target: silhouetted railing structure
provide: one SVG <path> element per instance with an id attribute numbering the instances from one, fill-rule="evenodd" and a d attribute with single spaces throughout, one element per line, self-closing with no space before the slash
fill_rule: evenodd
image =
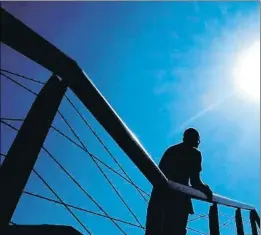
<path id="1" fill-rule="evenodd" d="M 236 231 L 238 235 L 244 234 L 243 222 L 241 211 L 245 210 L 249 211 L 249 218 L 253 235 L 258 234 L 257 224 L 260 229 L 260 220 L 258 214 L 253 206 L 214 194 L 212 201 L 208 201 L 207 197 L 201 192 L 192 188 L 168 180 L 154 162 L 135 136 L 125 124 L 75 61 L 70 58 L 17 19 L 1 8 L 1 41 L 5 44 L 53 72 L 53 76 L 45 84 L 33 79 L 30 81 L 40 83 L 44 86 L 38 94 L 25 87 L 10 77 L 11 75 L 22 76 L 1 68 L 1 75 L 34 94 L 36 98 L 25 120 L 1 117 L 1 122 L 18 132 L 16 137 L 7 154 L 1 153 L 5 160 L 1 166 L 0 171 L 0 195 L 0 229 L 8 229 L 13 231 L 25 229 L 14 224 L 10 226 L 12 217 L 20 198 L 23 193 L 64 206 L 84 229 L 86 233 L 92 234 L 76 215 L 72 209 L 88 212 L 110 219 L 121 233 L 126 234 L 117 223 L 123 223 L 138 227 L 144 230 L 144 227 L 112 182 L 100 166 L 102 164 L 134 187 L 145 201 L 148 202 L 148 194 L 138 186 L 132 180 L 113 156 L 73 103 L 65 94 L 67 88 L 71 89 L 74 93 L 138 168 L 154 187 L 171 188 L 195 199 L 207 202 L 212 204 L 209 211 L 209 229 L 211 235 L 220 235 L 220 227 L 228 224 L 219 225 L 219 219 L 218 204 L 235 208 Z M 87 153 L 115 192 L 119 197 L 137 223 L 135 224 L 111 217 L 45 147 L 44 142 L 50 128 Z M 79 188 L 104 214 L 101 214 L 65 203 L 36 170 L 32 169 L 42 148 L 55 163 Z M 119 173 L 91 153 L 63 115 L 58 109 L 63 97 L 67 100 L 90 129 L 124 174 Z M 56 196 L 56 200 L 26 191 L 24 189 L 31 172 L 37 175 L 50 191 Z M 77 142 L 72 139 L 52 125 L 55 115 L 59 115 L 73 132 Z M 7 121 L 22 121 L 23 123 L 19 130 Z M 194 219 L 207 218 L 204 214 Z M 202 234 L 207 234 L 196 231 Z"/>

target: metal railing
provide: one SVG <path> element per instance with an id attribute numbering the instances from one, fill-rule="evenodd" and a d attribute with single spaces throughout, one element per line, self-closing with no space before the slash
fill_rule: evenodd
<path id="1" fill-rule="evenodd" d="M 246 210 L 250 211 L 250 221 L 253 235 L 257 234 L 257 225 L 260 229 L 260 220 L 258 214 L 253 206 L 218 195 L 214 194 L 212 201 L 208 200 L 205 194 L 195 189 L 168 180 L 133 134 L 94 85 L 78 64 L 50 43 L 10 14 L 1 7 L 1 41 L 5 44 L 53 72 L 54 76 L 48 81 L 36 99 L 15 140 L 8 153 L 8 158 L 4 162 L 0 170 L 0 190 L 5 193 L 0 194 L 0 228 L 8 225 L 31 172 L 40 150 L 62 99 L 67 88 L 70 88 L 92 114 L 138 168 L 154 187 L 168 187 L 185 194 L 195 199 L 214 204 L 210 207 L 209 216 L 209 226 L 211 235 L 216 235 L 220 233 L 218 222 L 218 204 L 236 208 L 235 219 L 237 227 L 237 232 L 239 235 L 244 234 L 242 221 L 241 210 Z M 28 157 L 24 160 L 22 166 L 20 154 L 24 154 Z M 15 170 L 16 174 L 12 174 L 11 170 L 15 165 L 20 167 Z M 36 134 L 34 126 L 38 126 L 38 131 Z M 13 187 L 9 187 L 12 183 Z"/>

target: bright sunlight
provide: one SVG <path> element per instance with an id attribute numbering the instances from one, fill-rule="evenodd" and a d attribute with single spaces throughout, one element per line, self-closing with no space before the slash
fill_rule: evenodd
<path id="1" fill-rule="evenodd" d="M 260 97 L 260 43 L 259 41 L 255 41 L 252 45 L 244 50 L 239 57 L 237 64 L 235 68 L 235 75 L 236 83 L 238 87 L 242 93 L 247 94 L 248 97 L 251 98 L 256 101 L 259 101 Z"/>

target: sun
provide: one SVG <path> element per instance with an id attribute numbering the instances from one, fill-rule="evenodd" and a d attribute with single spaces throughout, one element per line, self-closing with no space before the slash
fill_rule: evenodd
<path id="1" fill-rule="evenodd" d="M 242 94 L 247 94 L 248 97 L 251 98 L 256 101 L 259 101 L 260 97 L 260 43 L 259 41 L 255 41 L 254 43 L 243 51 L 239 57 L 237 64 L 234 71 L 235 73 L 235 78 L 236 84 Z"/>

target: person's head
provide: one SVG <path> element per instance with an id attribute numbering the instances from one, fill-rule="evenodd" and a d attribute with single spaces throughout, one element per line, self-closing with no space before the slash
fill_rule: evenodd
<path id="1" fill-rule="evenodd" d="M 192 128 L 188 128 L 187 131 L 186 129 L 183 135 L 183 142 L 188 145 L 192 147 L 198 148 L 197 147 L 199 146 L 200 142 L 200 137 L 199 133 L 196 129 Z"/>

